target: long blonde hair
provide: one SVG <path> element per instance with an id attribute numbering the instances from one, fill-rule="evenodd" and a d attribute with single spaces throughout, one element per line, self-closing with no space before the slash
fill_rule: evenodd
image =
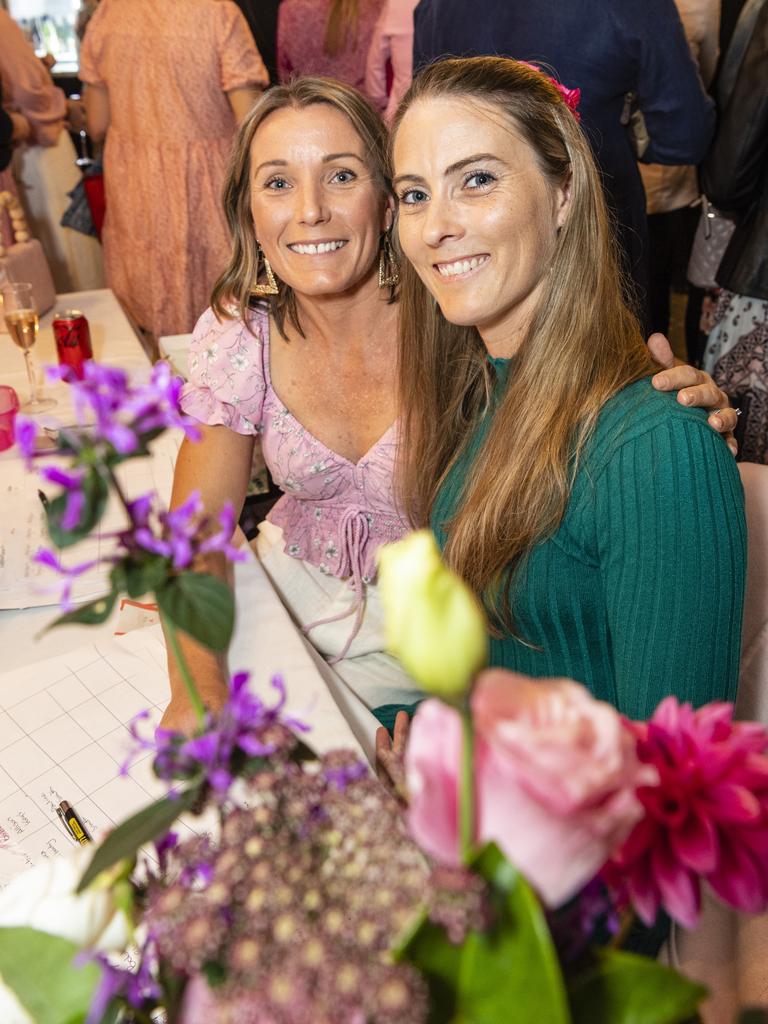
<path id="1" fill-rule="evenodd" d="M 381 118 L 365 97 L 352 87 L 337 81 L 319 76 L 307 76 L 268 90 L 256 103 L 240 125 L 230 157 L 223 192 L 223 206 L 232 240 L 232 248 L 228 264 L 214 286 L 210 305 L 219 319 L 238 316 L 248 324 L 248 311 L 254 304 L 252 288 L 263 276 L 264 269 L 256 239 L 251 211 L 251 145 L 256 131 L 271 113 L 285 108 L 302 109 L 318 103 L 331 106 L 348 117 L 361 140 L 375 180 L 384 195 L 390 193 L 386 169 L 386 128 Z M 302 333 L 295 296 L 292 289 L 283 282 L 278 282 L 278 294 L 269 298 L 270 310 L 280 333 L 283 334 L 286 317 L 298 333 Z"/>
<path id="2" fill-rule="evenodd" d="M 637 322 L 623 301 L 618 264 L 602 188 L 589 145 L 555 85 L 544 74 L 506 57 L 480 57 L 446 60 L 429 66 L 415 79 L 395 118 L 392 140 L 409 106 L 424 98 L 446 96 L 483 101 L 498 110 L 533 149 L 541 172 L 553 189 L 570 179 L 571 199 L 566 221 L 558 235 L 544 295 L 515 358 L 514 367 L 484 442 L 465 483 L 460 504 L 447 525 L 446 561 L 486 603 L 496 627 L 514 629 L 508 594 L 515 569 L 536 544 L 556 531 L 565 511 L 579 457 L 609 396 L 653 371 Z M 478 329 L 450 324 L 407 260 L 402 262 L 399 360 L 400 452 L 397 474 L 403 509 L 415 525 L 428 524 L 440 488 L 488 407 L 495 379 Z"/>
<path id="3" fill-rule="evenodd" d="M 350 41 L 354 44 L 356 41 L 359 16 L 359 0 L 330 0 L 324 39 L 324 51 L 330 56 L 335 56 L 347 48 Z"/>

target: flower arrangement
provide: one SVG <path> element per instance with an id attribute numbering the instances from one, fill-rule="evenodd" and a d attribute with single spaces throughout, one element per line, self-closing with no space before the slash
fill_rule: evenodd
<path id="1" fill-rule="evenodd" d="M 198 557 L 214 550 L 232 559 L 233 510 L 211 524 L 196 495 L 172 513 L 158 507 L 155 495 L 124 496 L 116 469 L 123 460 L 144 456 L 157 433 L 170 427 L 196 432 L 178 410 L 179 384 L 160 363 L 148 384 L 134 387 L 121 372 L 87 363 L 85 381 L 72 383 L 79 424 L 59 438 L 69 465 L 43 468 L 44 479 L 62 488 L 46 509 L 53 549 L 39 556 L 64 578 L 62 622 L 103 622 L 120 594 L 155 594 L 170 646 L 179 662 L 199 724 L 193 736 L 162 730 L 144 736 L 145 715 L 131 726 L 137 749 L 152 752 L 154 771 L 169 793 L 116 828 L 95 851 L 86 848 L 18 877 L 0 897 L 0 1014 L 4 1022 L 146 1024 L 162 1013 L 171 1024 L 497 1024 L 506 1020 L 567 1024 L 673 1024 L 694 1020 L 706 990 L 653 960 L 626 949 L 633 919 L 652 925 L 660 911 L 688 928 L 697 922 L 702 882 L 733 908 L 758 913 L 768 906 L 768 732 L 759 724 L 734 722 L 730 705 L 716 704 L 695 710 L 668 697 L 647 723 L 630 723 L 570 680 L 532 680 L 503 671 L 486 671 L 487 633 L 483 611 L 461 582 L 443 566 L 431 535 L 419 532 L 381 552 L 381 582 L 390 648 L 429 694 L 411 724 L 403 792 L 390 792 L 352 754 L 338 750 L 317 759 L 303 738 L 309 727 L 285 714 L 285 684 L 276 676 L 272 705 L 252 693 L 246 672 L 232 675 L 227 703 L 215 718 L 204 707 L 181 655 L 176 633 L 186 631 L 217 651 L 228 644 L 234 617 L 233 597 L 221 580 L 190 571 Z M 87 606 L 71 607 L 69 589 L 80 566 L 66 567 L 63 552 L 97 525 L 111 489 L 124 504 L 126 527 L 115 534 L 108 594 Z M 182 840 L 173 828 L 181 813 L 213 814 L 211 832 Z M 33 424 L 20 418 L 17 439 L 30 464 L 37 463 Z M 150 842 L 156 848 L 154 863 L 137 854 Z"/>

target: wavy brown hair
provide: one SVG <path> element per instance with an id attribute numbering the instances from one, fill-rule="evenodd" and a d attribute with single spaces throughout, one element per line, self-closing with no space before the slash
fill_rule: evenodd
<path id="1" fill-rule="evenodd" d="M 251 211 L 251 144 L 258 128 L 270 114 L 285 108 L 302 109 L 318 104 L 330 105 L 348 117 L 363 143 L 374 179 L 380 185 L 383 195 L 389 192 L 386 149 L 387 133 L 382 119 L 365 97 L 352 87 L 328 78 L 307 76 L 268 90 L 256 103 L 240 125 L 230 157 L 223 192 L 224 210 L 232 240 L 232 248 L 228 264 L 214 286 L 211 298 L 212 309 L 219 319 L 238 316 L 248 324 L 248 310 L 265 299 L 253 296 L 252 289 L 263 274 Z M 282 335 L 286 318 L 299 333 L 303 334 L 299 319 L 296 298 L 291 287 L 278 280 L 278 294 L 269 298 L 270 311 Z"/>
<path id="2" fill-rule="evenodd" d="M 350 41 L 356 42 L 359 16 L 359 0 L 330 0 L 324 39 L 324 51 L 330 56 L 334 56 L 346 49 Z"/>
<path id="3" fill-rule="evenodd" d="M 580 456 L 606 401 L 618 390 L 652 372 L 652 364 L 636 320 L 623 301 L 621 279 L 602 188 L 589 145 L 557 88 L 544 74 L 506 57 L 448 59 L 427 67 L 413 82 L 395 117 L 392 140 L 411 105 L 434 96 L 467 99 L 489 106 L 533 149 L 540 172 L 553 189 L 570 181 L 571 200 L 565 223 L 559 231 L 543 297 L 526 332 L 486 438 L 464 484 L 461 502 L 447 525 L 446 561 L 485 602 L 495 626 L 514 631 L 509 592 L 514 571 L 534 546 L 557 530 L 565 511 Z M 429 523 L 440 487 L 487 410 L 495 379 L 478 329 L 450 324 L 410 264 L 402 261 L 399 361 L 400 453 L 397 475 L 403 508 L 415 526 Z"/>

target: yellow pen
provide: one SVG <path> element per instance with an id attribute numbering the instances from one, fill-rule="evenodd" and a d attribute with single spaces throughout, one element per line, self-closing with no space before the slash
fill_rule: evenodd
<path id="1" fill-rule="evenodd" d="M 58 809 L 69 830 L 78 843 L 84 845 L 92 841 L 92 838 L 74 810 L 67 801 L 62 801 L 59 806 Z"/>

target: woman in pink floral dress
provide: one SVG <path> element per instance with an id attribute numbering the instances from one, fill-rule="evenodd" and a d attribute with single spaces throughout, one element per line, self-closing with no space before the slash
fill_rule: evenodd
<path id="1" fill-rule="evenodd" d="M 209 0 L 102 0 L 88 25 L 81 51 L 80 77 L 87 83 L 86 100 L 89 133 L 97 138 L 106 134 L 104 161 L 107 210 L 103 236 L 108 281 L 137 323 L 155 335 L 188 333 L 206 305 L 212 284 L 226 263 L 230 245 L 220 201 L 227 157 L 237 124 L 269 80 L 244 18 L 234 3 Z"/>
<path id="2" fill-rule="evenodd" d="M 278 13 L 277 47 L 278 71 L 281 83 L 300 75 L 320 75 L 334 78 L 365 92 L 365 77 L 366 59 L 374 28 L 382 7 L 382 0 L 282 0 Z"/>

